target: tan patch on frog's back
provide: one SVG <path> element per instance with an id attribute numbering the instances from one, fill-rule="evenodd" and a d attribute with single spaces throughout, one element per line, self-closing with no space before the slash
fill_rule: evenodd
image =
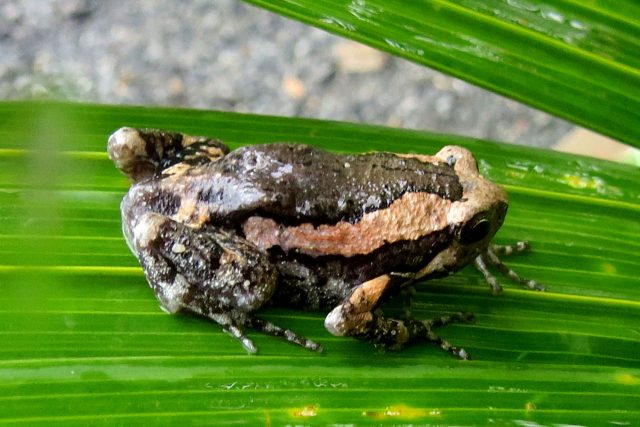
<path id="1" fill-rule="evenodd" d="M 429 155 L 416 154 L 402 153 L 393 153 L 395 156 L 403 158 L 409 158 L 416 159 L 424 163 L 434 164 L 443 163 L 443 160 L 437 157 Z"/>
<path id="2" fill-rule="evenodd" d="M 162 175 L 166 176 L 170 176 L 174 179 L 182 176 L 188 172 L 192 167 L 192 166 L 184 162 L 182 162 L 173 165 L 167 168 L 162 171 Z"/>
<path id="3" fill-rule="evenodd" d="M 190 198 L 186 198 L 181 201 L 180 207 L 177 212 L 173 217 L 174 220 L 189 226 L 199 227 L 205 224 L 210 217 L 209 212 L 206 206 L 196 200 Z"/>
<path id="4" fill-rule="evenodd" d="M 339 255 L 347 257 L 362 254 L 368 254 L 386 244 L 404 240 L 415 240 L 437 230 L 442 229 L 448 225 L 447 216 L 452 202 L 430 193 L 406 193 L 387 208 L 364 214 L 360 221 L 354 224 L 344 221 L 331 225 L 322 225 L 315 227 L 309 223 L 288 227 L 281 226 L 271 219 L 255 216 L 248 219 L 243 225 L 243 230 L 247 239 L 262 249 L 267 249 L 273 246 L 279 246 L 285 251 L 296 249 L 303 253 L 314 256 L 329 255 Z"/>
<path id="5" fill-rule="evenodd" d="M 205 146 L 202 151 L 206 152 L 206 154 L 209 159 L 209 160 L 214 161 L 218 160 L 223 157 L 224 157 L 225 154 L 223 150 L 217 147 L 209 146 Z"/>
<path id="6" fill-rule="evenodd" d="M 202 172 L 206 166 L 192 166 L 182 162 L 168 168 L 163 171 L 164 177 L 159 183 L 158 191 L 168 194 L 172 194 L 179 195 L 180 203 L 176 213 L 171 216 L 172 219 L 188 226 L 198 228 L 204 225 L 211 217 L 210 212 L 211 208 L 204 200 L 199 200 L 198 196 L 203 189 Z M 168 175 L 167 172 L 173 172 Z"/>

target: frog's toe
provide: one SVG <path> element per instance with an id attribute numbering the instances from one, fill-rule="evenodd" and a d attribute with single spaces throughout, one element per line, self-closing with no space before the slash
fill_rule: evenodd
<path id="1" fill-rule="evenodd" d="M 259 351 L 252 340 L 246 336 L 242 330 L 238 326 L 234 325 L 228 325 L 223 330 L 230 335 L 238 340 L 246 351 L 250 354 L 255 354 Z"/>
<path id="2" fill-rule="evenodd" d="M 500 255 L 509 256 L 515 253 L 519 253 L 531 250 L 531 246 L 529 242 L 525 240 L 521 240 L 523 241 L 518 241 L 513 244 L 507 245 L 490 244 L 489 247 L 496 255 Z"/>
<path id="3" fill-rule="evenodd" d="M 283 328 L 265 320 L 254 317 L 247 320 L 248 325 L 255 329 L 270 335 L 284 338 L 289 342 L 293 343 L 309 350 L 320 353 L 324 350 L 321 345 L 313 341 L 303 337 L 291 330 Z"/>
<path id="4" fill-rule="evenodd" d="M 497 245 L 491 244 L 481 253 L 474 259 L 474 265 L 483 275 L 494 293 L 498 293 L 502 291 L 502 287 L 494 276 L 488 271 L 488 266 L 495 267 L 504 275 L 528 289 L 540 291 L 545 291 L 547 287 L 534 280 L 528 279 L 521 276 L 502 262 L 498 256 L 499 254 L 505 256 L 530 250 L 530 244 L 526 241 L 519 241 L 512 245 Z"/>

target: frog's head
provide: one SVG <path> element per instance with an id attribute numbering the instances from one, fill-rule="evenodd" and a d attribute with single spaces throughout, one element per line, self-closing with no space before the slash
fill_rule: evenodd
<path id="1" fill-rule="evenodd" d="M 463 189 L 462 197 L 448 205 L 446 209 L 447 223 L 450 228 L 453 237 L 448 246 L 439 253 L 418 273 L 419 277 L 431 275 L 439 275 L 453 272 L 470 263 L 477 255 L 486 250 L 491 240 L 503 223 L 507 211 L 508 201 L 506 192 L 500 187 L 480 175 L 475 158 L 467 149 L 457 146 L 445 146 L 434 156 L 438 161 L 445 162 L 453 167 Z"/>

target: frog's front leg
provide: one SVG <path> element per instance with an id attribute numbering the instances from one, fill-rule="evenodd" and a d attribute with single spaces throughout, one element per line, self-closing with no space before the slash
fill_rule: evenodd
<path id="1" fill-rule="evenodd" d="M 495 276 L 488 270 L 487 264 L 496 267 L 501 273 L 530 290 L 545 291 L 545 286 L 532 279 L 528 279 L 523 277 L 507 266 L 499 259 L 499 255 L 509 256 L 515 253 L 520 253 L 530 250 L 530 244 L 526 241 L 519 241 L 511 245 L 505 245 L 489 244 L 474 260 L 474 265 L 481 273 L 491 288 L 493 293 L 501 293 L 502 287 Z"/>
<path id="2" fill-rule="evenodd" d="M 163 175 L 169 175 L 180 172 L 186 169 L 220 159 L 229 152 L 228 147 L 220 141 L 206 137 L 189 135 L 181 133 L 154 129 L 137 129 L 123 126 L 110 136 L 108 142 L 108 154 L 118 169 L 135 183 L 152 176 Z"/>
<path id="3" fill-rule="evenodd" d="M 243 327 L 253 327 L 273 335 L 284 336 L 290 341 L 319 352 L 320 346 L 293 333 L 263 320 L 256 319 L 253 313 L 271 298 L 277 286 L 277 272 L 264 253 L 244 239 L 234 234 L 212 227 L 195 229 L 152 211 L 141 215 L 130 231 L 132 248 L 138 257 L 148 280 L 165 311 L 172 313 L 188 311 L 210 319 L 222 325 L 226 331 L 239 340 L 248 352 L 255 353 L 257 349 L 253 343 L 243 332 Z"/>
<path id="4" fill-rule="evenodd" d="M 357 286 L 345 300 L 328 314 L 325 320 L 325 327 L 335 336 L 350 336 L 390 348 L 400 348 L 408 344 L 422 340 L 430 341 L 438 345 L 444 350 L 463 359 L 468 359 L 468 354 L 464 349 L 453 346 L 433 332 L 433 328 L 455 322 L 469 322 L 473 320 L 473 313 L 457 313 L 430 320 L 419 320 L 411 318 L 395 319 L 385 317 L 378 308 L 387 295 L 396 291 L 401 284 L 398 278 L 387 275 L 382 275 Z"/>

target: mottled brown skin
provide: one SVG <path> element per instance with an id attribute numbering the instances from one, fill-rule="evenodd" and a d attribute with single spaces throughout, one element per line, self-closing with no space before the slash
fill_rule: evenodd
<path id="1" fill-rule="evenodd" d="M 423 339 L 435 342 L 457 356 L 467 358 L 464 350 L 453 347 L 433 333 L 431 328 L 454 320 L 469 321 L 470 315 L 459 314 L 434 321 L 388 319 L 378 312 L 379 306 L 412 280 L 451 274 L 489 251 L 490 241 L 503 222 L 507 207 L 505 191 L 480 176 L 471 153 L 459 147 L 445 147 L 435 156 L 418 156 L 375 153 L 352 155 L 333 154 L 302 144 L 273 144 L 243 147 L 231 152 L 220 141 L 163 131 L 122 128 L 110 136 L 108 152 L 115 165 L 134 182 L 122 203 L 123 230 L 129 246 L 140 261 L 149 282 L 167 312 L 189 311 L 215 320 L 241 341 L 248 351 L 256 352 L 254 344 L 243 334 L 242 327 L 253 327 L 317 351 L 321 346 L 256 317 L 255 312 L 267 303 L 330 312 L 324 324 L 332 334 L 352 336 L 391 348 Z"/>

